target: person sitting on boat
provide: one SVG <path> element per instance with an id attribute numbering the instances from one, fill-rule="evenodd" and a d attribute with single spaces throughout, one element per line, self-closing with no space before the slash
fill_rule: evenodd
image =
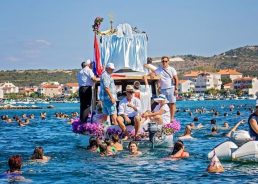
<path id="1" fill-rule="evenodd" d="M 133 86 L 129 85 L 127 85 L 126 88 L 126 97 L 121 100 L 119 104 L 117 122 L 119 126 L 122 130 L 124 132 L 125 136 L 124 140 L 127 140 L 128 138 L 129 133 L 128 132 L 125 125 L 134 125 L 135 131 L 135 139 L 137 139 L 139 128 L 140 130 L 140 118 L 139 114 L 141 109 L 141 103 L 139 99 L 133 96 L 134 90 Z"/>
<path id="2" fill-rule="evenodd" d="M 256 105 L 255 112 L 250 115 L 248 121 L 249 129 L 249 133 L 252 139 L 257 141 L 258 139 L 258 100 L 256 100 Z"/>
<path id="3" fill-rule="evenodd" d="M 157 124 L 164 125 L 170 123 L 170 110 L 168 104 L 167 106 L 168 101 L 165 95 L 161 94 L 158 97 L 153 100 L 159 104 L 154 108 L 153 112 L 150 112 L 148 111 L 142 114 L 143 121 L 146 121 L 148 119 L 157 123 Z"/>
<path id="4" fill-rule="evenodd" d="M 50 159 L 50 157 L 44 156 L 44 151 L 42 147 L 35 147 L 34 151 L 31 157 L 31 160 L 37 161 L 41 161 L 46 162 Z"/>
<path id="5" fill-rule="evenodd" d="M 112 135 L 112 139 L 113 145 L 117 151 L 122 151 L 123 150 L 123 146 L 120 142 L 119 144 L 119 136 L 117 134 L 113 134 L 115 135 Z"/>
<path id="6" fill-rule="evenodd" d="M 193 137 L 191 135 L 191 127 L 192 126 L 188 125 L 185 127 L 185 131 L 183 135 L 178 138 L 178 139 L 182 140 L 183 139 L 193 139 Z"/>
<path id="7" fill-rule="evenodd" d="M 190 156 L 189 153 L 184 150 L 184 145 L 183 141 L 179 140 L 174 144 L 174 147 L 172 153 L 170 154 L 170 158 L 174 159 L 172 160 L 177 160 L 182 158 L 186 158 Z"/>
<path id="8" fill-rule="evenodd" d="M 128 146 L 130 154 L 130 155 L 135 156 L 142 155 L 142 152 L 138 150 L 138 147 L 137 142 L 133 141 L 131 141 Z"/>

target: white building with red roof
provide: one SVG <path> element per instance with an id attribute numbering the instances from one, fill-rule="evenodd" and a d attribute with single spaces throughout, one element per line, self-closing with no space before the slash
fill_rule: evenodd
<path id="1" fill-rule="evenodd" d="M 65 95 L 70 95 L 78 92 L 79 87 L 78 83 L 66 83 L 63 87 L 64 90 L 63 91 Z"/>
<path id="2" fill-rule="evenodd" d="M 57 97 L 62 95 L 63 94 L 62 85 L 61 85 L 57 82 L 42 82 L 38 90 L 39 93 L 45 95 L 43 96 L 52 97 Z"/>
<path id="3" fill-rule="evenodd" d="M 234 80 L 233 79 L 233 83 L 234 89 L 239 89 L 245 92 L 250 95 L 256 95 L 257 92 L 258 94 L 258 79 L 255 77 L 240 77 L 242 78 L 238 78 Z"/>
<path id="4" fill-rule="evenodd" d="M 193 82 L 190 80 L 179 80 L 178 92 L 181 94 L 181 93 L 185 93 L 194 91 L 195 86 L 194 82 Z"/>
<path id="5" fill-rule="evenodd" d="M 216 73 L 220 74 L 222 79 L 225 78 L 229 78 L 233 81 L 235 79 L 240 78 L 242 77 L 242 73 L 241 73 L 237 71 L 235 70 L 237 69 L 220 69 L 219 72 Z"/>

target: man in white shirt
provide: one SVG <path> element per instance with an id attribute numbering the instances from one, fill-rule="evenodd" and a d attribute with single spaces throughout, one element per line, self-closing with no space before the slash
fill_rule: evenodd
<path id="1" fill-rule="evenodd" d="M 124 140 L 126 140 L 128 137 L 128 132 L 126 128 L 126 125 L 133 125 L 135 129 L 135 139 L 137 139 L 137 135 L 140 127 L 140 118 L 139 114 L 141 109 L 141 103 L 139 99 L 133 96 L 134 90 L 134 89 L 131 85 L 127 85 L 126 88 L 126 97 L 120 101 L 118 109 L 118 113 L 117 122 L 119 126 L 122 130 L 124 132 L 125 136 Z"/>
<path id="2" fill-rule="evenodd" d="M 162 65 L 163 66 L 161 66 L 155 70 L 152 70 L 152 73 L 153 72 L 160 77 L 160 82 L 159 80 L 160 86 L 160 93 L 165 95 L 167 99 L 169 102 L 170 113 L 171 115 L 170 121 L 173 121 L 176 108 L 176 97 L 178 93 L 178 79 L 176 70 L 173 67 L 169 66 L 169 57 L 167 56 L 163 56 L 161 59 Z"/>
<path id="3" fill-rule="evenodd" d="M 92 70 L 92 63 L 90 59 L 89 58 L 86 62 L 82 62 L 81 66 L 82 68 L 78 74 L 77 73 L 77 78 L 79 85 L 79 89 L 80 107 L 80 121 L 83 122 L 87 122 L 87 118 L 90 111 L 91 102 L 92 98 L 92 86 L 93 86 L 96 79 Z"/>

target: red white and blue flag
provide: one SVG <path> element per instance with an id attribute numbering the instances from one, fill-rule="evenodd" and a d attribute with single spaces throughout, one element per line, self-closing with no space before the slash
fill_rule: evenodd
<path id="1" fill-rule="evenodd" d="M 96 33 L 94 35 L 94 51 L 95 63 L 94 68 L 95 72 L 94 73 L 98 76 L 100 76 L 102 74 L 103 70 L 102 64 L 101 61 L 101 57 L 99 47 L 99 45 Z"/>

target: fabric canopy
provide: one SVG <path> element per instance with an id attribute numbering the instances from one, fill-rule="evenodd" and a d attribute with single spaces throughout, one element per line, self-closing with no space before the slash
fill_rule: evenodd
<path id="1" fill-rule="evenodd" d="M 111 62 L 115 64 L 116 70 L 117 70 L 125 68 L 130 68 L 135 71 L 139 71 L 144 72 L 144 68 L 143 66 L 147 61 L 147 35 L 142 33 L 136 33 L 138 34 L 133 34 L 129 36 L 125 35 L 125 36 L 118 35 L 102 36 L 100 45 L 101 49 L 101 56 L 102 66 L 106 66 L 107 63 Z"/>

